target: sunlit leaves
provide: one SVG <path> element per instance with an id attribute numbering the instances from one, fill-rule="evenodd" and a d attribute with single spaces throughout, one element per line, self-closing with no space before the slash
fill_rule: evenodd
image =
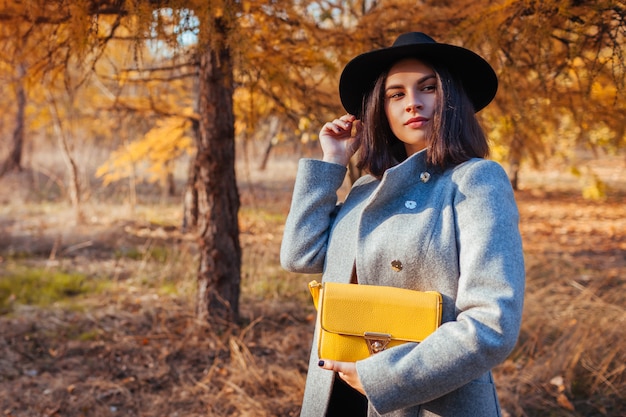
<path id="1" fill-rule="evenodd" d="M 130 142 L 112 153 L 108 160 L 97 169 L 96 176 L 102 178 L 104 185 L 129 177 L 143 178 L 152 182 L 159 181 L 164 183 L 171 170 L 171 162 L 185 153 L 191 151 L 193 147 L 193 138 L 187 135 L 191 124 L 188 118 L 178 117 L 172 117 L 157 121 L 156 126 L 146 133 L 144 137 L 139 140 Z"/>
<path id="2" fill-rule="evenodd" d="M 285 0 L 205 1 L 201 0 L 154 2 L 136 0 L 108 5 L 87 0 L 71 2 L 6 2 L 0 5 L 0 78 L 12 83 L 18 63 L 26 65 L 25 82 L 32 117 L 30 128 L 41 129 L 47 124 L 41 91 L 55 92 L 84 83 L 82 91 L 76 91 L 75 104 L 87 118 L 89 113 L 114 124 L 118 117 L 137 118 L 137 131 L 144 131 L 153 123 L 151 117 L 177 117 L 196 100 L 197 51 L 212 47 L 212 25 L 220 24 L 227 28 L 227 42 L 235 60 L 234 75 L 235 86 L 234 107 L 237 134 L 248 139 L 266 139 L 267 126 L 279 121 L 276 136 L 292 141 L 313 137 L 323 122 L 343 112 L 337 96 L 338 76 L 344 64 L 352 57 L 367 50 L 389 45 L 401 31 L 418 30 L 431 34 L 439 41 L 462 45 L 479 52 L 495 67 L 501 83 L 494 104 L 479 113 L 493 144 L 493 157 L 517 165 L 526 160 L 536 165 L 551 157 L 573 158 L 572 150 L 582 148 L 614 152 L 625 146 L 626 90 L 625 86 L 626 4 L 613 0 L 580 1 L 560 0 L 439 1 L 435 0 L 359 0 L 299 1 Z M 65 69 L 69 65 L 76 66 L 71 77 Z M 3 110 L 11 103 L 9 89 Z M 115 135 L 105 139 L 114 144 Z M 299 121 L 308 120 L 304 129 Z"/>

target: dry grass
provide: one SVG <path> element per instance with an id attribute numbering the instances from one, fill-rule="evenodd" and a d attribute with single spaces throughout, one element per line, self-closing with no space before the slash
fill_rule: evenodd
<path id="1" fill-rule="evenodd" d="M 498 370 L 503 400 L 513 415 L 544 416 L 617 416 L 626 413 L 626 401 L 624 395 L 626 388 L 626 317 L 624 290 L 626 286 L 626 209 L 620 196 L 602 203 L 584 201 L 575 196 L 563 194 L 532 195 L 522 193 L 518 195 L 523 220 L 522 225 L 527 266 L 527 290 L 523 328 L 518 346 L 511 359 Z"/>
<path id="2" fill-rule="evenodd" d="M 9 314 L 0 315 L 0 414 L 8 416 L 293 416 L 299 413 L 313 325 L 313 310 L 304 285 L 309 278 L 287 273 L 278 267 L 278 252 L 295 166 L 291 160 L 273 161 L 268 172 L 259 172 L 248 165 L 240 166 L 241 238 L 244 256 L 242 283 L 242 324 L 218 328 L 195 320 L 193 303 L 196 251 L 193 237 L 179 233 L 180 209 L 178 201 L 138 206 L 130 219 L 128 208 L 95 193 L 87 208 L 90 224 L 70 227 L 69 210 L 49 181 L 33 182 L 27 173 L 0 179 L 0 195 L 4 196 L 0 212 L 0 279 L 18 268 L 81 274 L 93 284 L 85 294 L 75 294 L 42 307 L 23 305 L 13 298 Z M 496 369 L 502 405 L 508 416 L 626 416 L 626 333 L 624 291 L 626 287 L 626 185 L 618 175 L 611 184 L 616 193 L 601 203 L 582 200 L 571 187 L 572 179 L 555 170 L 548 173 L 526 173 L 523 191 L 518 193 L 527 265 L 527 292 L 524 321 L 518 346 L 508 361 Z M 614 170 L 624 169 L 623 160 L 614 165 Z M 551 178 L 550 187 L 541 181 Z"/>

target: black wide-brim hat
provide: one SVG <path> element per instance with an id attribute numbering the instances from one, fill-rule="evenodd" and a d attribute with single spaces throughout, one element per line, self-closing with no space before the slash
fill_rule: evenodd
<path id="1" fill-rule="evenodd" d="M 498 83 L 496 73 L 488 62 L 477 54 L 465 48 L 448 44 L 438 43 L 426 34 L 419 32 L 411 32 L 400 35 L 391 47 L 374 50 L 357 56 L 348 63 L 341 74 L 339 86 L 340 99 L 347 112 L 360 118 L 363 97 L 372 89 L 376 80 L 381 73 L 387 70 L 396 62 L 405 58 L 415 58 L 435 65 L 442 64 L 455 76 L 459 78 L 467 95 L 472 103 L 476 112 L 482 109 L 492 101 L 497 91 Z"/>

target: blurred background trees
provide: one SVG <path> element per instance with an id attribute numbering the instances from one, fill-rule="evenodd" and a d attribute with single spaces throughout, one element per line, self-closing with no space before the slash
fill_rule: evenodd
<path id="1" fill-rule="evenodd" d="M 136 200 L 135 187 L 144 180 L 158 183 L 166 194 L 175 191 L 173 176 L 176 165 L 191 154 L 184 198 L 185 229 L 197 234 L 201 255 L 198 271 L 198 316 L 237 320 L 241 255 L 237 217 L 239 202 L 235 177 L 235 146 L 261 143 L 265 150 L 260 165 L 270 163 L 272 148 L 315 141 L 321 123 L 343 112 L 336 92 L 341 67 L 359 52 L 390 45 L 399 33 L 414 30 L 426 32 L 439 41 L 465 46 L 482 54 L 495 67 L 501 83 L 495 102 L 479 114 L 492 142 L 493 158 L 506 164 L 514 187 L 519 186 L 519 169 L 524 163 L 539 166 L 554 158 L 567 162 L 574 172 L 584 172 L 576 152 L 620 153 L 626 141 L 625 63 L 626 3 L 614 0 L 422 1 L 395 0 L 261 1 L 171 1 L 143 0 L 5 1 L 0 6 L 0 79 L 4 88 L 0 101 L 1 175 L 24 168 L 24 155 L 30 149 L 60 149 L 66 173 L 62 178 L 44 165 L 30 166 L 61 185 L 79 223 L 86 220 L 82 203 L 93 195 L 93 175 L 101 180 L 100 187 L 126 180 L 131 208 Z M 593 176 L 584 191 L 588 196 L 602 197 L 602 178 Z"/>

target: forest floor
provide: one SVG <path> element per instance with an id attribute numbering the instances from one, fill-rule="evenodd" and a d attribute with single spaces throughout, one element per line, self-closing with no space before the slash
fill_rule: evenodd
<path id="1" fill-rule="evenodd" d="M 87 224 L 74 226 L 70 208 L 60 199 L 49 201 L 47 185 L 28 173 L 12 174 L 0 179 L 0 416 L 14 417 L 37 416 L 297 416 L 302 395 L 315 315 L 306 288 L 309 277 L 284 272 L 277 263 L 283 221 L 288 209 L 295 165 L 279 165 L 273 174 L 243 172 L 240 176 L 241 209 L 241 242 L 244 256 L 240 323 L 225 327 L 198 321 L 194 315 L 194 284 L 197 253 L 194 236 L 179 232 L 181 206 L 176 201 L 143 203 L 131 211 L 125 203 L 97 196 L 86 206 Z M 560 169 L 530 174 L 517 195 L 527 267 L 527 292 L 523 326 L 519 343 L 509 360 L 494 370 L 503 409 L 506 416 L 626 416 L 626 302 L 626 162 L 616 158 L 597 163 L 597 171 L 610 182 L 608 197 L 600 201 L 582 199 L 578 183 Z"/>

